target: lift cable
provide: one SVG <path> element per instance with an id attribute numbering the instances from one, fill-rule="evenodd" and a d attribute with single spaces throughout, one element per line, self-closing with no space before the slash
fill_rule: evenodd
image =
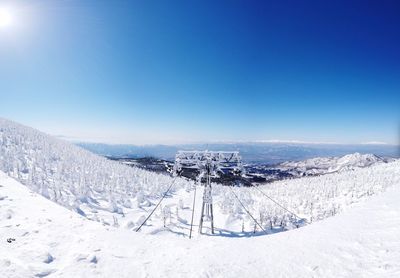
<path id="1" fill-rule="evenodd" d="M 267 233 L 266 231 L 259 223 L 252 215 L 240 200 L 237 195 L 233 190 L 231 187 L 232 186 L 228 186 L 231 191 L 240 204 L 246 212 L 260 228 L 266 235 Z"/>
<path id="2" fill-rule="evenodd" d="M 307 224 L 309 224 L 311 223 L 304 218 L 302 218 L 297 215 L 288 209 L 283 206 L 273 199 L 266 194 L 260 189 L 259 190 L 258 186 L 254 186 L 254 188 L 255 188 L 263 195 L 270 200 L 283 209 L 293 215 L 300 220 L 304 220 Z"/>
<path id="3" fill-rule="evenodd" d="M 191 239 L 192 233 L 193 224 L 194 214 L 195 209 L 196 195 L 196 189 L 197 187 L 195 183 L 194 192 L 193 207 L 192 209 L 191 224 L 189 238 L 190 239 Z"/>
<path id="4" fill-rule="evenodd" d="M 152 215 L 158 207 L 169 192 L 174 184 L 177 178 L 177 176 L 176 176 L 168 188 L 165 192 L 160 200 L 155 207 L 147 217 L 144 221 L 136 230 L 137 233 L 141 228 L 148 220 Z"/>

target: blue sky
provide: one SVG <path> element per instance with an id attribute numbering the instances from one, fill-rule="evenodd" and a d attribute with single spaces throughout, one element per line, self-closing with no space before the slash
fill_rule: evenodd
<path id="1" fill-rule="evenodd" d="M 80 140 L 117 143 L 151 144 L 208 141 L 294 140 L 316 142 L 360 143 L 374 141 L 399 144 L 400 129 L 400 4 L 396 1 L 147 1 L 38 1 L 0 2 L 0 8 L 5 7 L 12 16 L 12 25 L 0 28 L 0 116 L 15 120 L 53 134 Z"/>

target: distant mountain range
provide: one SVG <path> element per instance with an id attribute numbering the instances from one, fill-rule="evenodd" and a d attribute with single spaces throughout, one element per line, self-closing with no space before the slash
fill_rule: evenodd
<path id="1" fill-rule="evenodd" d="M 397 158 L 400 157 L 400 148 L 396 145 L 370 144 L 347 145 L 335 144 L 319 144 L 297 143 L 283 143 L 258 142 L 254 143 L 224 143 L 202 144 L 170 145 L 147 145 L 143 146 L 129 145 L 115 145 L 92 143 L 78 143 L 78 145 L 94 153 L 105 156 L 124 158 L 130 158 L 153 157 L 173 161 L 177 150 L 206 150 L 239 151 L 245 163 L 252 163 L 275 164 L 287 161 L 298 161 L 318 157 L 333 157 L 342 156 L 350 153 L 373 154 L 383 157 Z"/>
<path id="2" fill-rule="evenodd" d="M 0 277 L 123 277 L 138 277 L 147 274 L 152 277 L 186 277 L 190 273 L 201 275 L 211 273 L 225 277 L 252 276 L 256 277 L 327 276 L 324 272 L 334 275 L 331 270 L 342 267 L 347 261 L 349 273 L 340 272 L 334 276 L 356 276 L 362 272 L 352 265 L 371 266 L 377 269 L 375 274 L 385 276 L 384 269 L 388 265 L 389 275 L 397 271 L 396 264 L 399 260 L 396 245 L 399 232 L 400 160 L 384 164 L 385 159 L 372 155 L 352 154 L 340 158 L 320 159 L 283 163 L 271 167 L 289 167 L 290 171 L 294 169 L 320 169 L 325 172 L 342 171 L 334 174 L 288 179 L 257 187 L 231 186 L 212 185 L 212 193 L 215 234 L 211 236 L 197 232 L 203 198 L 203 187 L 183 178 L 154 173 L 135 167 L 141 164 L 158 166 L 165 161 L 154 159 L 144 159 L 111 161 L 31 128 L 0 118 L 0 236 L 2 240 L 0 251 Z M 386 253 L 372 261 L 361 261 L 348 254 L 379 253 Z M 330 268 L 321 270 L 321 261 L 331 260 L 337 263 Z M 302 258 L 300 272 L 295 267 L 285 271 L 285 267 Z M 206 216 L 204 233 L 211 234 L 210 221 Z M 332 220 L 312 224 L 335 215 Z M 265 271 L 276 265 L 278 269 L 271 272 Z M 256 272 L 249 272 L 247 265 L 251 265 Z M 346 257 L 348 261 L 337 260 L 338 256 Z M 190 232 L 192 218 L 195 233 Z M 184 260 L 190 252 L 193 258 Z M 347 214 L 340 215 L 345 209 Z M 296 229 L 306 225 L 305 229 Z"/>
<path id="3" fill-rule="evenodd" d="M 299 161 L 288 161 L 273 165 L 257 163 L 248 163 L 244 165 L 245 171 L 245 175 L 239 178 L 227 178 L 227 176 L 223 176 L 213 179 L 216 183 L 231 184 L 233 179 L 239 181 L 244 185 L 249 186 L 255 183 L 262 183 L 285 179 L 297 178 L 307 176 L 314 176 L 327 174 L 354 170 L 358 168 L 363 168 L 372 166 L 376 164 L 392 162 L 397 159 L 391 158 L 386 158 L 371 154 L 366 154 L 354 153 L 339 157 L 320 157 Z M 109 159 L 118 161 L 123 164 L 136 167 L 155 172 L 162 173 L 168 173 L 173 167 L 173 161 L 170 161 L 148 157 L 140 158 L 119 158 L 109 157 Z M 193 178 L 189 172 L 188 178 Z"/>
<path id="4" fill-rule="evenodd" d="M 344 171 L 353 170 L 357 168 L 362 168 L 371 166 L 377 163 L 386 163 L 395 160 L 391 158 L 385 158 L 372 154 L 366 154 L 354 153 L 339 157 L 320 157 L 309 159 L 302 161 L 290 161 L 281 163 L 275 168 L 284 171 L 286 171 L 294 176 L 302 176 L 317 175 Z"/>

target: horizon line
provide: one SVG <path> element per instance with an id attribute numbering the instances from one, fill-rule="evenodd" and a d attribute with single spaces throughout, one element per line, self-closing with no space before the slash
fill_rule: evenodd
<path id="1" fill-rule="evenodd" d="M 69 141 L 75 144 L 91 144 L 121 146 L 123 145 L 128 146 L 135 146 L 139 147 L 152 146 L 173 146 L 188 145 L 211 144 L 281 144 L 304 145 L 334 145 L 349 146 L 353 145 L 366 146 L 400 146 L 400 144 L 396 144 L 384 142 L 376 141 L 371 141 L 352 143 L 348 143 L 329 141 L 313 141 L 291 140 L 279 140 L 275 139 L 261 140 L 221 140 L 199 141 L 178 142 L 172 143 L 118 143 L 108 142 L 93 140 L 86 140 L 79 138 L 61 135 L 52 135 L 58 138 L 64 140 Z"/>

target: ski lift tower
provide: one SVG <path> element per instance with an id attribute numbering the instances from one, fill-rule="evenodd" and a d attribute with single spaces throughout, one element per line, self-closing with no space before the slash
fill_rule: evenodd
<path id="1" fill-rule="evenodd" d="M 202 233 L 203 223 L 205 221 L 210 221 L 212 234 L 214 234 L 213 208 L 212 195 L 211 178 L 218 177 L 220 173 L 224 173 L 231 172 L 236 175 L 242 173 L 243 169 L 240 154 L 236 151 L 232 152 L 220 151 L 209 151 L 178 151 L 175 158 L 174 171 L 176 173 L 180 173 L 184 169 L 190 169 L 199 170 L 198 179 L 200 182 L 204 181 L 204 188 L 203 199 L 199 229 L 199 233 Z"/>

